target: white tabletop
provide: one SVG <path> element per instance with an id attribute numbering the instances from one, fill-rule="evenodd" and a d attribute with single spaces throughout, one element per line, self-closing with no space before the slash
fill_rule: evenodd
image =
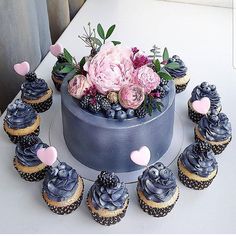
<path id="1" fill-rule="evenodd" d="M 189 69 L 191 80 L 186 91 L 176 96 L 176 108 L 180 114 L 185 127 L 184 147 L 193 141 L 193 123 L 187 118 L 187 101 L 193 88 L 204 80 L 216 85 L 222 98 L 223 110 L 231 120 L 232 126 L 236 128 L 236 114 L 235 109 L 236 95 L 236 73 L 232 66 L 232 11 L 228 9 L 165 2 L 154 0 L 88 0 L 58 41 L 75 55 L 77 60 L 88 53 L 82 42 L 78 39 L 77 35 L 82 33 L 82 26 L 86 25 L 89 21 L 94 25 L 100 22 L 106 28 L 115 22 L 117 26 L 112 39 L 121 41 L 129 46 L 136 46 L 146 51 L 152 47 L 154 43 L 161 47 L 167 46 L 171 54 L 177 54 L 183 58 Z M 196 191 L 186 188 L 177 180 L 180 190 L 180 197 L 172 212 L 164 218 L 158 219 L 145 214 L 138 205 L 135 189 L 135 184 L 128 185 L 131 200 L 126 216 L 119 224 L 109 227 L 100 226 L 90 216 L 84 200 L 78 210 L 67 216 L 59 216 L 52 213 L 41 198 L 41 183 L 29 183 L 21 179 L 13 167 L 12 162 L 15 146 L 8 140 L 7 136 L 1 128 L 0 133 L 0 148 L 1 152 L 0 159 L 0 207 L 1 211 L 0 224 L 0 233 L 236 233 L 236 175 L 235 138 L 221 156 L 217 157 L 219 164 L 219 171 L 217 176 L 210 187 L 203 191 Z M 42 121 L 40 136 L 43 141 L 48 142 L 48 133 L 49 125 L 60 105 L 60 94 L 55 91 L 53 106 L 49 111 L 41 115 Z M 47 55 L 36 71 L 38 75 L 47 80 L 49 84 L 53 87 L 50 77 L 51 70 L 56 59 L 51 55 Z M 92 183 L 85 181 L 85 195 Z M 170 168 L 177 174 L 176 161 Z M 0 120 L 1 126 L 3 121 L 4 113 Z"/>

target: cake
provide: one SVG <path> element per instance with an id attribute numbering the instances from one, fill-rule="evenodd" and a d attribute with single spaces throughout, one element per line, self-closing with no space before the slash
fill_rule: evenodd
<path id="1" fill-rule="evenodd" d="M 97 40 L 90 42 L 88 39 L 87 42 L 92 49 L 90 55 L 81 59 L 79 63 L 77 74 L 72 78 L 65 78 L 61 87 L 61 105 L 63 129 L 63 133 L 66 145 L 73 156 L 80 162 L 88 167 L 99 171 L 104 170 L 115 172 L 128 172 L 137 170 L 143 167 L 135 165 L 128 157 L 132 151 L 137 149 L 141 146 L 148 146 L 153 155 L 149 164 L 152 164 L 159 160 L 166 152 L 170 146 L 173 134 L 173 130 L 175 106 L 175 85 L 173 79 L 165 69 L 168 65 L 168 63 L 163 64 L 158 58 L 158 49 L 155 45 L 151 51 L 153 56 L 147 56 L 135 47 L 131 48 L 122 45 L 117 42 L 106 42 L 99 46 Z M 91 40 L 93 40 L 93 36 L 85 36 Z"/>

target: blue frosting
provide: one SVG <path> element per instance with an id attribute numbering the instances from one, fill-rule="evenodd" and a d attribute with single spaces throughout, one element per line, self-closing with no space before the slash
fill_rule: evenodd
<path id="1" fill-rule="evenodd" d="M 143 176 L 139 176 L 138 181 L 138 190 L 142 192 L 146 198 L 147 199 L 158 203 L 163 202 L 165 202 L 171 199 L 175 192 L 177 187 L 175 178 L 171 170 L 164 166 L 162 163 L 159 162 L 155 164 L 150 166 L 151 167 L 146 168 L 142 175 Z"/>
<path id="2" fill-rule="evenodd" d="M 231 124 L 229 121 L 228 117 L 223 113 L 217 113 L 216 111 L 212 111 L 212 113 L 207 116 L 204 116 L 200 121 L 198 125 L 198 129 L 201 135 L 209 141 L 223 141 L 229 139 L 232 135 L 232 131 Z"/>
<path id="3" fill-rule="evenodd" d="M 31 167 L 39 165 L 42 163 L 37 156 L 37 152 L 40 148 L 44 148 L 48 147 L 48 145 L 42 142 L 41 139 L 37 138 L 38 140 L 38 142 L 29 147 L 24 148 L 18 143 L 15 150 L 15 153 L 17 160 L 21 165 Z"/>
<path id="4" fill-rule="evenodd" d="M 117 209 L 124 208 L 123 207 L 125 203 L 128 198 L 128 191 L 124 183 L 120 181 L 118 177 L 116 175 L 117 181 L 118 179 L 116 186 L 110 187 L 103 184 L 98 181 L 95 182 L 92 186 L 90 190 L 89 194 L 92 200 L 92 203 L 95 209 L 106 209 L 110 211 L 112 211 Z"/>
<path id="5" fill-rule="evenodd" d="M 174 78 L 180 78 L 185 76 L 187 72 L 187 68 L 184 63 L 179 57 L 180 56 L 175 55 L 167 61 L 169 62 L 167 63 L 175 62 L 179 64 L 179 68 L 175 69 L 170 69 L 172 68 L 165 67 L 165 70 Z"/>
<path id="6" fill-rule="evenodd" d="M 191 95 L 190 102 L 192 102 L 196 100 L 199 100 L 204 97 L 208 97 L 210 99 L 211 103 L 211 110 L 216 109 L 217 109 L 220 107 L 221 107 L 220 97 L 216 89 L 216 87 L 215 85 L 211 85 L 206 82 L 204 82 L 200 85 L 196 86 L 193 90 Z"/>
<path id="7" fill-rule="evenodd" d="M 20 129 L 25 128 L 32 125 L 35 121 L 37 117 L 37 114 L 35 110 L 29 105 L 25 103 L 21 100 L 20 99 L 16 99 L 13 103 L 8 105 L 7 110 L 7 115 L 6 113 L 5 121 L 10 128 L 15 129 Z"/>
<path id="8" fill-rule="evenodd" d="M 190 145 L 183 151 L 183 152 L 180 156 L 180 160 L 184 167 L 190 172 L 202 177 L 206 177 L 210 175 L 213 171 L 217 169 L 217 163 L 213 152 L 211 149 L 202 151 L 200 151 L 195 147 L 199 144 L 195 143 Z"/>
<path id="9" fill-rule="evenodd" d="M 46 175 L 43 184 L 43 192 L 46 192 L 48 198 L 54 201 L 61 202 L 59 201 L 64 201 L 68 199 L 73 196 L 76 191 L 78 187 L 78 175 L 75 169 L 74 169 L 65 163 L 61 162 L 55 167 L 51 167 L 46 173 Z"/>
<path id="10" fill-rule="evenodd" d="M 22 94 L 22 98 L 24 98 L 30 100 L 35 100 L 45 95 L 48 89 L 49 89 L 47 83 L 42 79 L 37 79 L 33 81 L 26 81 L 22 84 L 21 88 Z"/>

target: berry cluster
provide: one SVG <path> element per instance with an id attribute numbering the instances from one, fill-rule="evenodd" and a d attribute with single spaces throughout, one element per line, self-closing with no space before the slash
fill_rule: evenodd
<path id="1" fill-rule="evenodd" d="M 20 141 L 20 143 L 19 143 L 22 148 L 25 148 L 30 147 L 36 144 L 37 142 L 38 144 L 38 137 L 34 135 L 25 135 L 27 136 L 23 136 Z"/>
<path id="2" fill-rule="evenodd" d="M 63 54 L 59 54 L 57 57 L 57 61 L 60 63 L 66 63 L 67 61 Z"/>
<path id="3" fill-rule="evenodd" d="M 159 85 L 154 91 L 155 92 L 159 93 L 159 98 L 163 98 L 168 94 L 170 89 L 168 85 L 168 81 L 161 78 L 161 81 Z"/>
<path id="4" fill-rule="evenodd" d="M 198 141 L 194 147 L 194 150 L 198 153 L 206 152 L 211 150 L 211 145 L 208 143 L 204 141 L 199 141 L 199 143 Z"/>
<path id="5" fill-rule="evenodd" d="M 98 183 L 106 187 L 111 188 L 116 187 L 119 182 L 119 178 L 113 173 L 105 171 L 102 171 L 98 176 L 98 180 L 97 178 Z"/>
<path id="6" fill-rule="evenodd" d="M 36 76 L 35 72 L 30 72 L 25 75 L 25 79 L 30 82 L 32 82 L 36 80 L 37 78 L 37 74 Z"/>

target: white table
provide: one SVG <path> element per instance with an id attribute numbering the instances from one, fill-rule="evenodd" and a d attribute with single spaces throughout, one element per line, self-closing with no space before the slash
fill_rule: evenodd
<path id="1" fill-rule="evenodd" d="M 233 127 L 236 127 L 236 114 L 235 109 L 236 95 L 236 73 L 232 66 L 232 14 L 230 9 L 197 6 L 193 5 L 163 2 L 154 0 L 88 0 L 58 41 L 79 58 L 88 53 L 77 35 L 82 33 L 82 27 L 89 21 L 94 25 L 101 22 L 106 28 L 114 23 L 118 24 L 113 39 L 122 41 L 126 45 L 139 47 L 147 51 L 155 43 L 162 47 L 167 46 L 171 54 L 179 54 L 187 64 L 192 78 L 187 90 L 176 97 L 176 107 L 185 126 L 185 134 L 184 147 L 193 141 L 193 123 L 187 118 L 187 101 L 194 86 L 205 80 L 215 84 L 222 96 L 223 110 L 231 119 Z M 135 189 L 135 184 L 128 185 L 131 201 L 125 218 L 117 225 L 110 227 L 103 227 L 96 223 L 89 215 L 84 199 L 79 209 L 69 216 L 59 216 L 51 213 L 41 198 L 41 183 L 29 183 L 22 180 L 14 169 L 12 163 L 15 148 L 1 128 L 0 133 L 0 148 L 1 152 L 0 163 L 0 207 L 1 211 L 0 228 L 0 233 L 236 233 L 236 175 L 235 138 L 222 155 L 218 158 L 219 164 L 219 170 L 218 175 L 211 186 L 206 191 L 196 191 L 186 188 L 177 180 L 181 193 L 180 197 L 173 211 L 165 218 L 157 219 L 147 215 L 140 208 L 137 201 Z M 55 91 L 53 107 L 49 111 L 41 115 L 42 121 L 40 137 L 47 143 L 49 124 L 53 119 L 60 104 L 60 94 Z M 52 87 L 50 76 L 51 69 L 56 59 L 51 55 L 47 55 L 36 71 L 38 75 L 47 80 Z M 91 186 L 91 182 L 85 181 L 85 194 Z M 176 161 L 170 168 L 177 174 Z M 4 113 L 0 121 L 2 126 Z"/>

